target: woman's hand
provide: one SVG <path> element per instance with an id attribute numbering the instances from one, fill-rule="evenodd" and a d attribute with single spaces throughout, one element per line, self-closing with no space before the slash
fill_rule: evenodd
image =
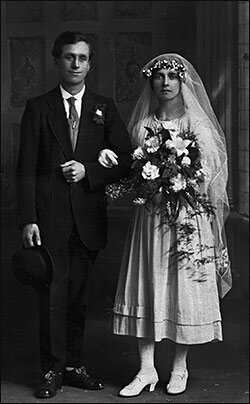
<path id="1" fill-rule="evenodd" d="M 99 154 L 98 161 L 101 165 L 107 168 L 111 168 L 114 166 L 118 165 L 118 157 L 112 150 L 108 149 L 102 149 Z"/>

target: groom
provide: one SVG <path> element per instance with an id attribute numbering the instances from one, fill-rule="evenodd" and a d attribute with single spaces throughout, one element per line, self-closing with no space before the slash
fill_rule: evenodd
<path id="1" fill-rule="evenodd" d="M 56 38 L 52 53 L 60 79 L 58 86 L 49 92 L 28 101 L 22 119 L 20 144 L 17 173 L 18 212 L 22 230 L 22 239 L 24 247 L 31 248 L 37 244 L 45 244 L 53 259 L 53 278 L 50 288 L 45 287 L 38 289 L 39 313 L 39 332 L 41 367 L 44 376 L 35 393 L 36 398 L 49 398 L 54 397 L 63 384 L 86 389 L 104 389 L 103 383 L 89 375 L 84 365 L 83 347 L 85 316 L 84 294 L 86 289 L 89 268 L 94 264 L 99 250 L 105 248 L 107 241 L 107 218 L 105 194 L 105 185 L 115 182 L 127 175 L 131 162 L 131 147 L 129 136 L 112 99 L 95 94 L 86 87 L 85 78 L 89 71 L 93 50 L 82 33 L 65 31 Z M 112 149 L 119 157 L 119 164 L 111 169 L 104 168 L 97 161 L 99 152 L 106 147 Z"/>

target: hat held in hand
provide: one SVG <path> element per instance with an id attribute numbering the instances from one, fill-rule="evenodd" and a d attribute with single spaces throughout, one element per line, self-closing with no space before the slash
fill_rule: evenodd
<path id="1" fill-rule="evenodd" d="M 52 258 L 48 250 L 45 245 L 37 245 L 30 248 L 23 248 L 15 252 L 12 258 L 12 269 L 15 276 L 17 280 L 24 284 L 30 285 L 34 287 L 45 286 L 50 284 L 52 280 L 53 274 L 53 263 Z"/>

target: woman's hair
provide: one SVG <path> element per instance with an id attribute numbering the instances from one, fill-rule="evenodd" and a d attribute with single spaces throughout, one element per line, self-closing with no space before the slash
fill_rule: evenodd
<path id="1" fill-rule="evenodd" d="M 82 41 L 86 43 L 88 45 L 89 49 L 89 60 L 91 59 L 94 54 L 94 52 L 91 44 L 89 43 L 84 34 L 78 31 L 67 31 L 63 32 L 56 38 L 52 52 L 53 57 L 54 57 L 58 59 L 61 57 L 62 51 L 64 45 L 73 44 L 75 44 Z"/>

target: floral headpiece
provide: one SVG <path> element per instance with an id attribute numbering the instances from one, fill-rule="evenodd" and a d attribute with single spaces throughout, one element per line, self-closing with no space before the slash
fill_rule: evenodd
<path id="1" fill-rule="evenodd" d="M 170 61 L 165 59 L 161 60 L 157 60 L 157 58 L 152 65 L 146 69 L 145 68 L 142 72 L 145 76 L 149 77 L 152 76 L 154 70 L 155 71 L 156 71 L 162 68 L 170 69 L 175 70 L 178 74 L 181 80 L 185 81 L 186 77 L 186 69 L 184 65 L 179 63 L 174 59 Z"/>

